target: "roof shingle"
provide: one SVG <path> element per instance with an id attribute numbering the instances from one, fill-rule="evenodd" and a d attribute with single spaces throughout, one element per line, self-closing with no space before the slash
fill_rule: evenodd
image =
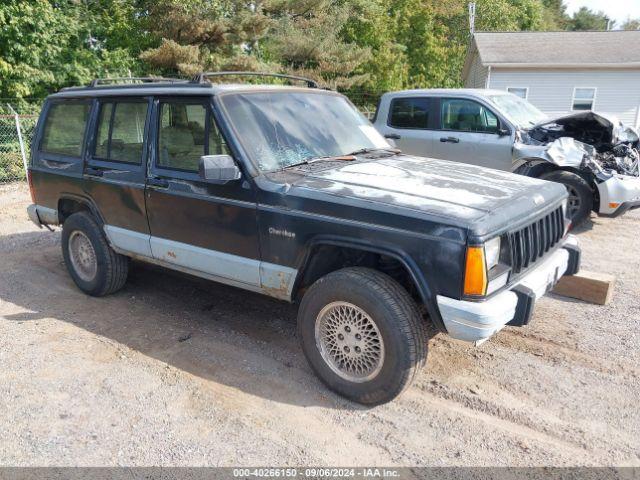
<path id="1" fill-rule="evenodd" d="M 568 65 L 596 66 L 600 64 L 618 64 L 622 66 L 630 64 L 640 64 L 640 31 L 590 31 L 586 32 L 476 32 L 474 38 L 483 66 L 500 64 L 525 65 L 529 64 L 557 66 Z"/>

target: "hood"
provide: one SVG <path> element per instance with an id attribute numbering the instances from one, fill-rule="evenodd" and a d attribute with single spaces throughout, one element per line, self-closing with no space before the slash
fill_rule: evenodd
<path id="1" fill-rule="evenodd" d="M 329 168 L 310 169 L 291 183 L 291 193 L 316 197 L 320 194 L 343 197 L 360 203 L 365 202 L 378 209 L 384 206 L 397 213 L 402 209 L 439 216 L 446 219 L 463 221 L 467 223 L 483 221 L 492 216 L 503 216 L 508 209 L 515 215 L 527 215 L 563 198 L 565 194 L 564 187 L 553 183 L 500 171 L 461 163 L 404 155 L 399 155 L 372 160 L 360 158 L 356 161 L 335 163 Z"/>
<path id="2" fill-rule="evenodd" d="M 561 116 L 547 120 L 525 130 L 531 138 L 544 144 L 550 143 L 562 137 L 569 137 L 585 144 L 591 145 L 599 151 L 607 151 L 620 142 L 625 142 L 637 144 L 638 136 L 634 129 L 623 124 L 616 117 L 591 111 L 585 111 Z"/>

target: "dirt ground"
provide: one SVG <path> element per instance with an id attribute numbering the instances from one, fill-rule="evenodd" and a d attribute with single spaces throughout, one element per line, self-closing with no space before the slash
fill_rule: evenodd
<path id="1" fill-rule="evenodd" d="M 640 211 L 614 220 L 595 218 L 579 232 L 586 269 L 614 274 L 618 277 L 611 305 L 597 306 L 550 295 L 538 303 L 533 323 L 525 329 L 508 328 L 478 348 L 438 335 L 430 340 L 428 364 L 412 388 L 394 402 L 369 410 L 330 393 L 311 372 L 298 346 L 295 333 L 295 307 L 262 296 L 135 263 L 129 282 L 120 293 L 100 299 L 85 296 L 74 286 L 63 265 L 58 232 L 39 230 L 25 217 L 29 196 L 25 185 L 0 186 L 0 465 L 114 466 L 357 465 L 415 466 L 484 465 L 530 466 L 535 465 L 640 465 L 640 254 Z"/>

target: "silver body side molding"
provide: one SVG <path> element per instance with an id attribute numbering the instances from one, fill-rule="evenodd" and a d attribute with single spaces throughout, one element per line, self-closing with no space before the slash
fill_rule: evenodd
<path id="1" fill-rule="evenodd" d="M 151 263 L 218 282 L 271 296 L 283 300 L 291 300 L 293 287 L 297 274 L 297 270 L 289 267 L 265 262 L 157 237 L 105 224 L 104 230 L 111 247 L 118 253 Z"/>

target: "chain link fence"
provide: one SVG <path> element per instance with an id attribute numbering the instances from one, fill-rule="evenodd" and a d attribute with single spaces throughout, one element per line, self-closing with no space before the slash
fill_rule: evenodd
<path id="1" fill-rule="evenodd" d="M 0 108 L 0 184 L 25 179 L 25 166 L 30 154 L 30 144 L 38 116 L 37 110 L 32 107 L 17 108 L 8 103 L 1 103 Z"/>

